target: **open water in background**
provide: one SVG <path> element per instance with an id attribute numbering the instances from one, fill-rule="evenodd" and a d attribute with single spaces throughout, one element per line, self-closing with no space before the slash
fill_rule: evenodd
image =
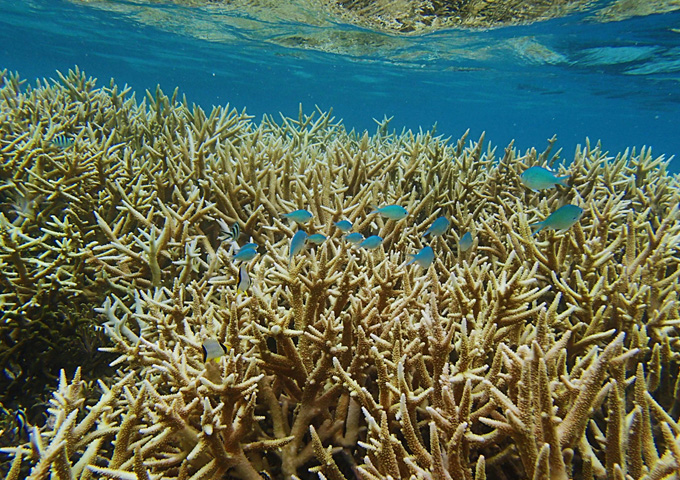
<path id="1" fill-rule="evenodd" d="M 486 130 L 486 139 L 502 149 L 514 138 L 516 147 L 544 149 L 547 139 L 556 134 L 565 159 L 571 160 L 576 144 L 601 139 L 604 149 L 614 153 L 629 147 L 652 146 L 654 155 L 676 156 L 671 168 L 680 173 L 680 12 L 642 16 L 612 23 L 595 23 L 587 12 L 547 22 L 481 31 L 454 30 L 416 37 L 401 37 L 379 34 L 322 20 L 313 25 L 286 20 L 278 23 L 249 21 L 247 13 L 235 13 L 239 21 L 212 26 L 215 19 L 225 15 L 212 9 L 191 9 L 169 5 L 147 6 L 142 14 L 154 18 L 156 24 L 144 22 L 138 6 L 129 2 L 106 2 L 114 11 L 58 0 L 0 0 L 0 67 L 15 71 L 28 80 L 55 76 L 55 69 L 65 72 L 77 65 L 88 75 L 97 77 L 99 86 L 107 85 L 110 78 L 134 88 L 140 101 L 144 90 L 160 85 L 169 94 L 177 85 L 189 100 L 209 109 L 213 104 L 229 104 L 258 118 L 265 113 L 297 117 L 300 102 L 308 114 L 317 106 L 324 110 L 332 108 L 336 119 L 343 119 L 347 129 L 375 131 L 374 119 L 393 116 L 390 128 L 429 129 L 436 121 L 438 133 L 456 139 L 469 128 L 473 140 Z M 290 45 L 298 32 L 327 40 L 325 51 Z"/>

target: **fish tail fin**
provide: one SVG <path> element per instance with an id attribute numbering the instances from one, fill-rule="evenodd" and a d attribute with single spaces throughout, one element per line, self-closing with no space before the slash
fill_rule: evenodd
<path id="1" fill-rule="evenodd" d="M 545 226 L 544 222 L 539 222 L 537 223 L 532 224 L 528 225 L 532 228 L 537 227 L 539 227 L 533 232 L 532 236 L 534 236 L 540 232 Z"/>
<path id="2" fill-rule="evenodd" d="M 563 176 L 561 177 L 556 177 L 556 183 L 560 185 L 565 187 L 569 187 L 568 181 L 570 178 L 570 176 Z"/>

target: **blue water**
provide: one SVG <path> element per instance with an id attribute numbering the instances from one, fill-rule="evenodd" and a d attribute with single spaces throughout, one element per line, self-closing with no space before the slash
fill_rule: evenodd
<path id="1" fill-rule="evenodd" d="M 0 1 L 0 67 L 15 71 L 28 80 L 55 76 L 56 69 L 64 72 L 76 65 L 104 85 L 113 77 L 120 84 L 128 84 L 140 94 L 158 84 L 169 94 L 176 86 L 191 101 L 206 107 L 228 103 L 259 118 L 264 114 L 296 116 L 301 103 L 305 112 L 333 109 L 335 117 L 343 120 L 347 128 L 375 130 L 374 118 L 393 117 L 391 128 L 428 129 L 436 123 L 438 134 L 459 138 L 468 128 L 473 139 L 486 130 L 486 139 L 502 148 L 513 138 L 518 148 L 545 148 L 546 140 L 556 134 L 565 159 L 571 159 L 576 145 L 601 140 L 604 149 L 614 153 L 630 147 L 652 146 L 654 154 L 676 157 L 671 169 L 680 172 L 680 12 L 642 16 L 609 23 L 597 23 L 588 12 L 546 22 L 482 31 L 450 31 L 414 37 L 393 37 L 331 22 L 327 17 L 304 23 L 293 20 L 250 19 L 244 11 L 227 15 L 212 8 L 192 9 L 160 4 L 140 11 L 133 2 L 105 2 L 119 11 L 99 9 L 89 4 L 50 0 Z M 298 33 L 325 42 L 331 52 L 290 45 Z M 151 23 L 140 16 L 166 19 Z"/>

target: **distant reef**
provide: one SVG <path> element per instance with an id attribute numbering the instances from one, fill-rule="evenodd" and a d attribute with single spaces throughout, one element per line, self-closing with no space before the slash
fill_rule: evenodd
<path id="1" fill-rule="evenodd" d="M 571 154 L 553 151 L 553 138 L 544 150 L 496 149 L 483 138 L 450 140 L 432 131 L 394 131 L 385 117 L 372 133 L 349 131 L 328 112 L 300 110 L 298 118 L 264 116 L 259 122 L 228 106 L 205 111 L 175 93 L 168 96 L 158 89 L 139 100 L 112 82 L 102 87 L 77 69 L 34 86 L 23 85 L 16 74 L 0 72 L 0 395 L 0 468 L 7 479 L 357 479 L 663 479 L 680 473 L 680 310 L 680 180 L 667 172 L 668 160 L 646 148 L 609 155 L 601 145 L 586 141 Z M 575 215 L 565 218 L 555 213 L 566 204 Z"/>

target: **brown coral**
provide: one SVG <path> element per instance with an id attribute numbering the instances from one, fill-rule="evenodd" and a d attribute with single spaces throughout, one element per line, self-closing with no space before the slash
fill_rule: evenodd
<path id="1" fill-rule="evenodd" d="M 384 120 L 374 135 L 348 133 L 326 113 L 252 123 L 245 113 L 218 107 L 209 114 L 159 90 L 140 105 L 114 87 L 98 89 L 80 73 L 74 71 L 58 83 L 21 92 L 15 77 L 6 76 L 2 94 L 2 195 L 42 196 L 37 215 L 3 212 L 2 277 L 8 325 L 29 305 L 60 306 L 73 298 L 47 295 L 23 278 L 48 278 L 100 313 L 119 372 L 99 385 L 102 393 L 88 409 L 80 372 L 70 382 L 63 374 L 46 425 L 33 428 L 30 444 L 4 448 L 13 459 L 9 478 L 18 478 L 22 462 L 30 463 L 34 479 L 51 472 L 61 478 L 238 478 L 476 478 L 661 478 L 679 470 L 680 456 L 678 417 L 678 241 L 680 237 L 677 178 L 666 174 L 667 162 L 646 150 L 610 157 L 597 145 L 578 148 L 570 166 L 557 166 L 558 153 L 505 149 L 501 158 L 485 141 L 450 143 L 432 133 L 392 133 Z M 237 270 L 218 221 L 239 224 L 244 235 L 260 245 L 260 256 L 247 264 L 253 283 L 250 295 L 236 294 Z M 293 229 L 279 214 L 304 207 L 315 215 L 306 231 L 327 235 L 327 241 L 287 260 Z M 535 163 L 554 165 L 570 177 L 570 187 L 533 194 L 521 185 L 518 174 Z M 406 255 L 423 247 L 422 232 L 441 213 L 453 220 L 449 233 L 432 241 L 437 259 L 427 271 L 404 266 Z M 580 223 L 564 234 L 551 231 L 532 236 L 529 225 L 565 203 L 577 203 L 587 210 Z M 384 236 L 383 247 L 371 253 L 346 244 L 332 222 L 349 218 L 357 231 Z M 370 204 L 404 204 L 410 217 L 396 222 L 370 216 Z M 231 351 L 216 362 L 201 362 L 201 343 L 208 337 L 230 344 Z M 43 144 L 59 132 L 69 132 L 75 140 L 72 150 L 59 150 Z M 464 231 L 476 232 L 475 246 L 463 254 L 455 246 Z M 58 239 L 73 237 L 80 241 L 55 249 Z M 44 105 L 64 105 L 54 113 Z"/>

